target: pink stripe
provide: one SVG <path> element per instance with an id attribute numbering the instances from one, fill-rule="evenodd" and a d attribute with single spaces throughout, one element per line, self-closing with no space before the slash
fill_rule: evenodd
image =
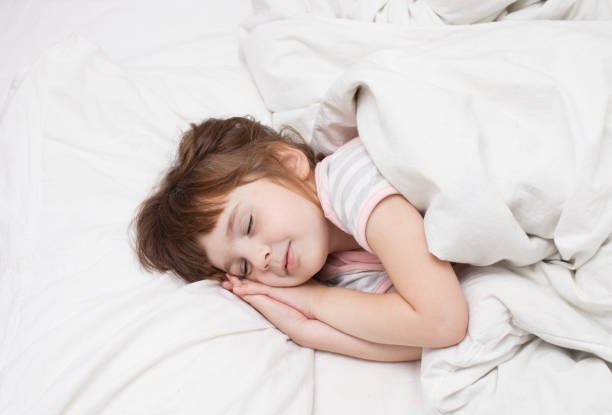
<path id="1" fill-rule="evenodd" d="M 385 278 L 379 286 L 375 289 L 375 293 L 378 294 L 382 294 L 387 292 L 393 285 L 392 281 L 391 280 L 387 275 Z"/>
<path id="2" fill-rule="evenodd" d="M 377 256 L 366 251 L 359 249 L 361 250 L 344 251 L 331 254 L 328 261 L 319 274 L 319 278 L 325 280 L 330 279 L 345 272 L 354 271 L 384 271 L 384 268 Z"/>
<path id="3" fill-rule="evenodd" d="M 399 194 L 399 191 L 391 185 L 388 184 L 370 196 L 364 204 L 358 216 L 356 230 L 356 241 L 369 252 L 373 252 L 368 243 L 367 244 L 366 229 L 367 222 L 374 208 L 385 198 L 391 195 Z"/>
<path id="4" fill-rule="evenodd" d="M 363 264 L 370 264 L 374 267 L 375 266 L 379 268 L 371 268 L 372 269 L 378 269 L 382 270 L 383 268 L 381 263 L 377 256 L 373 254 L 363 250 L 353 250 L 351 251 L 345 251 L 334 254 L 336 257 L 347 263 L 350 262 L 359 262 Z"/>

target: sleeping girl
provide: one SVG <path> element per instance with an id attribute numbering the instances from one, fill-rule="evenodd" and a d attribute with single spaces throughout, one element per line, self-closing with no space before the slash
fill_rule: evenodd
<path id="1" fill-rule="evenodd" d="M 467 331 L 468 309 L 456 275 L 450 263 L 438 259 L 428 251 L 422 216 L 378 171 L 358 138 L 353 139 L 325 158 L 317 157 L 293 130 L 275 131 L 249 118 L 235 117 L 227 119 L 209 119 L 198 125 L 193 124 L 180 143 L 177 159 L 152 195 L 142 203 L 135 221 L 137 237 L 136 248 L 140 262 L 149 270 L 172 271 L 188 282 L 213 278 L 251 305 L 296 343 L 302 346 L 375 361 L 404 361 L 420 359 L 422 347 L 441 348 L 461 342 Z"/>

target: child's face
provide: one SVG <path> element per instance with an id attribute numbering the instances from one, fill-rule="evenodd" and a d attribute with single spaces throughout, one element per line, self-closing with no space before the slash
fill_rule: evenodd
<path id="1" fill-rule="evenodd" d="M 303 283 L 315 275 L 324 265 L 329 252 L 330 242 L 330 225 L 319 208 L 302 196 L 282 186 L 265 179 L 260 179 L 234 189 L 229 195 L 227 204 L 219 219 L 215 228 L 211 233 L 200 238 L 200 243 L 207 253 L 212 264 L 230 274 L 272 286 L 295 286 Z"/>

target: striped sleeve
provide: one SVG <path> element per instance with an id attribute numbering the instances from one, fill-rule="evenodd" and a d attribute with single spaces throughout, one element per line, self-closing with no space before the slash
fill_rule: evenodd
<path id="1" fill-rule="evenodd" d="M 325 216 L 333 223 L 344 231 L 352 235 L 362 248 L 372 253 L 366 239 L 366 227 L 368 218 L 377 204 L 387 196 L 399 193 L 382 175 L 374 164 L 359 138 L 355 138 L 344 145 L 317 165 L 316 172 L 317 191 Z"/>

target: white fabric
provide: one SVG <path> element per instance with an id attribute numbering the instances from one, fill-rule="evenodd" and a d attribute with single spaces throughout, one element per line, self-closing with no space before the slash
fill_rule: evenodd
<path id="1" fill-rule="evenodd" d="M 421 29 L 408 33 L 399 25 L 357 25 L 337 17 L 374 21 L 415 22 L 414 26 L 440 23 L 425 2 L 413 2 L 407 15 L 402 2 L 303 2 L 278 2 L 274 7 L 294 7 L 291 13 L 324 9 L 328 20 L 317 20 L 308 27 L 279 20 L 274 27 L 266 5 L 258 4 L 262 12 L 248 22 L 262 37 L 261 47 L 268 47 L 266 36 L 274 34 L 280 40 L 277 29 L 306 30 L 290 42 L 267 52 L 250 53 L 251 61 L 263 58 L 260 64 L 267 65 L 275 53 L 292 53 L 300 36 L 313 35 L 300 51 L 304 66 L 278 66 L 294 78 L 275 85 L 258 83 L 258 92 L 238 60 L 234 27 L 250 11 L 246 1 L 143 1 L 22 0 L 0 2 L 0 47 L 2 54 L 0 74 L 0 172 L 0 414 L 228 413 L 249 414 L 421 413 L 420 382 L 415 376 L 419 363 L 386 364 L 367 362 L 297 348 L 251 309 L 210 282 L 186 285 L 167 276 L 150 275 L 139 269 L 128 242 L 127 227 L 135 209 L 175 152 L 177 136 L 192 122 L 206 117 L 250 114 L 267 123 L 271 119 L 259 96 L 281 108 L 272 117 L 276 125 L 287 119 L 310 131 L 322 97 L 331 82 L 350 64 L 376 50 L 443 38 L 454 31 Z M 605 11 L 605 3 L 547 1 L 549 5 L 576 4 L 580 10 Z M 600 359 L 582 359 L 577 373 L 601 371 Z M 295 98 L 313 86 L 311 99 Z M 329 63 L 318 67 L 313 51 Z M 89 39 L 65 39 L 74 32 Z M 63 43 L 41 56 L 42 52 L 59 41 Z M 21 70 L 38 60 L 30 72 Z M 251 66 L 252 75 L 264 76 Z M 270 87 L 279 95 L 273 100 Z M 318 79 L 309 69 L 317 68 Z M 461 377 L 456 387 L 463 390 Z"/>
<path id="2" fill-rule="evenodd" d="M 419 376 L 420 362 L 391 363 L 383 362 L 371 362 L 325 352 L 315 352 L 315 371 L 316 377 L 314 414 L 321 415 L 356 414 L 362 415 L 377 414 L 400 415 L 404 414 L 419 415 L 423 413 L 423 403 Z"/>
<path id="3" fill-rule="evenodd" d="M 612 2 L 608 0 L 491 0 L 487 1 L 473 0 L 452 1 L 444 0 L 254 0 L 254 13 L 242 24 L 250 29 L 265 22 L 275 20 L 307 16 L 348 19 L 357 21 L 400 24 L 413 27 L 427 27 L 445 25 L 459 25 L 510 20 L 606 20 L 612 18 Z"/>
<path id="4" fill-rule="evenodd" d="M 0 101 L 7 95 L 0 118 L 0 414 L 304 414 L 337 414 L 338 397 L 351 400 L 347 407 L 371 412 L 383 406 L 387 413 L 422 412 L 417 363 L 379 364 L 298 348 L 249 307 L 210 281 L 187 285 L 166 275 L 150 274 L 139 268 L 128 240 L 127 228 L 136 207 L 161 175 L 175 152 L 179 135 L 191 123 L 212 116 L 251 115 L 268 124 L 271 118 L 239 57 L 235 27 L 251 10 L 247 1 L 74 1 L 19 0 L 0 3 L 2 64 L 0 68 Z M 377 379 L 376 389 L 371 388 L 370 379 Z M 72 32 L 87 37 L 70 37 Z"/>
<path id="5" fill-rule="evenodd" d="M 0 3 L 0 52 L 0 104 L 8 94 L 15 75 L 22 73 L 25 68 L 35 62 L 45 50 L 73 34 L 79 34 L 102 48 L 115 63 L 133 62 L 176 46 L 204 38 L 235 31 L 236 26 L 251 12 L 250 0 L 229 0 L 221 2 L 210 0 L 173 0 L 171 4 L 162 0 L 56 0 L 51 2 L 43 0 L 5 0 Z"/>
<path id="6" fill-rule="evenodd" d="M 455 347 L 425 352 L 422 364 L 422 379 L 427 409 L 433 413 L 487 414 L 492 413 L 606 413 L 612 411 L 610 363 L 612 359 L 612 134 L 612 25 L 608 22 L 551 22 L 499 23 L 457 28 L 414 29 L 319 18 L 298 17 L 255 25 L 242 38 L 243 49 L 264 100 L 271 109 L 298 120 L 305 134 L 313 133 L 313 145 L 328 153 L 358 133 L 383 175 L 423 212 L 430 251 L 442 259 L 472 264 L 463 271 L 463 287 L 470 306 L 469 333 L 465 340 Z"/>
<path id="7" fill-rule="evenodd" d="M 81 38 L 73 38 L 47 52 L 22 81 L 0 125 L 0 187 L 4 199 L 0 216 L 2 261 L 0 293 L 2 336 L 0 407 L 5 414 L 98 413 L 312 413 L 313 351 L 296 346 L 245 303 L 212 282 L 185 285 L 173 279 L 140 271 L 127 238 L 127 228 L 136 208 L 175 153 L 177 141 L 188 121 L 240 111 L 264 116 L 258 96 L 227 57 L 216 61 L 209 41 L 184 46 L 182 54 L 206 57 L 206 61 L 188 70 L 138 66 L 127 71 L 109 61 L 100 50 Z M 215 37 L 217 48 L 236 47 L 235 37 Z M 222 68 L 224 76 L 206 80 L 215 68 Z M 186 84 L 192 88 L 172 94 L 172 87 Z M 240 99 L 229 99 L 232 88 L 238 88 Z M 187 120 L 174 110 L 183 107 Z M 205 104 L 217 104 L 212 111 Z"/>
<path id="8" fill-rule="evenodd" d="M 308 138 L 312 135 L 313 120 L 319 109 L 319 102 L 333 81 L 352 64 L 373 52 L 385 49 L 402 48 L 408 45 L 422 45 L 453 32 L 457 29 L 446 25 L 508 20 L 559 19 L 578 20 L 612 20 L 612 0 L 574 0 L 516 1 L 507 0 L 485 1 L 471 1 L 468 7 L 464 1 L 394 0 L 340 0 L 328 1 L 306 0 L 253 0 L 255 13 L 242 23 L 244 29 L 241 40 L 242 49 L 249 64 L 249 69 L 261 93 L 266 106 L 272 113 L 274 126 L 289 124 L 297 128 Z M 486 10 L 491 11 L 485 19 Z"/>

